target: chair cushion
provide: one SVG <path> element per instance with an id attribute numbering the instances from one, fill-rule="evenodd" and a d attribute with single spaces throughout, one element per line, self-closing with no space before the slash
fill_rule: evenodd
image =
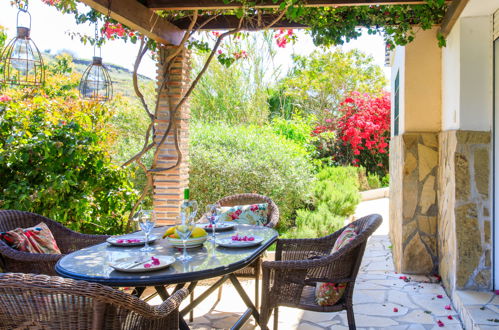
<path id="1" fill-rule="evenodd" d="M 268 211 L 269 213 L 268 203 L 261 203 L 263 204 L 239 205 L 227 207 L 221 207 L 217 208 L 217 212 L 220 216 L 219 221 L 232 221 L 237 220 L 237 222 L 242 224 L 259 225 L 265 225 L 268 221 Z"/>
<path id="2" fill-rule="evenodd" d="M 316 284 L 315 295 L 317 304 L 323 306 L 330 306 L 336 304 L 342 296 L 344 292 L 346 287 L 346 283 L 337 283 L 317 282 Z M 344 229 L 337 239 L 331 251 L 332 254 L 345 246 L 355 238 L 357 234 L 355 231 L 354 225 L 350 225 Z"/>
<path id="3" fill-rule="evenodd" d="M 51 231 L 45 223 L 42 222 L 33 227 L 22 229 L 24 228 L 17 228 L 13 230 L 0 233 L 0 237 L 6 244 L 15 249 L 20 251 L 32 253 L 57 254 L 61 254 L 60 250 L 57 245 Z"/>

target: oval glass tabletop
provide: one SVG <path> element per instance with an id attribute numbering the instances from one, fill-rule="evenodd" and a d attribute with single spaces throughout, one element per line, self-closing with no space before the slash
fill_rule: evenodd
<path id="1" fill-rule="evenodd" d="M 202 280 L 230 273 L 247 266 L 266 250 L 278 238 L 278 233 L 273 229 L 265 227 L 249 226 L 240 226 L 240 235 L 257 236 L 263 238 L 262 243 L 256 246 L 241 248 L 229 248 L 218 246 L 208 240 L 201 247 L 188 249 L 188 254 L 193 257 L 190 261 L 184 263 L 177 260 L 169 267 L 156 271 L 140 273 L 126 273 L 115 270 L 109 265 L 117 260 L 129 259 L 133 261 L 148 256 L 171 256 L 176 258 L 182 254 L 182 250 L 174 247 L 165 239 L 160 239 L 151 244 L 155 251 L 145 253 L 140 251 L 140 247 L 125 247 L 113 246 L 107 243 L 103 243 L 79 250 L 69 254 L 60 259 L 56 265 L 56 272 L 64 277 L 100 283 L 111 286 L 147 286 L 182 283 Z M 235 231 L 225 231 L 217 234 L 217 238 L 231 237 Z M 154 229 L 153 234 L 162 236 L 167 227 L 159 227 Z"/>

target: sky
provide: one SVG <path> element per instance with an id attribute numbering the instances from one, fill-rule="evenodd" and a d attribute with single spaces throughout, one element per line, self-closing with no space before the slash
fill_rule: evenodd
<path id="1" fill-rule="evenodd" d="M 68 32 L 77 32 L 90 35 L 94 35 L 94 25 L 76 25 L 73 15 L 65 15 L 45 4 L 40 0 L 30 0 L 29 9 L 32 19 L 31 37 L 41 52 L 49 50 L 53 54 L 57 53 L 62 50 L 69 50 L 79 58 L 90 59 L 93 55 L 93 47 L 89 45 L 83 45 L 77 37 L 72 40 Z M 104 63 L 110 63 L 117 64 L 132 70 L 134 62 L 138 49 L 139 44 L 126 43 L 119 40 L 106 42 L 101 51 Z M 374 57 L 375 63 L 383 67 L 385 59 L 384 44 L 382 36 L 374 36 L 366 34 L 342 47 L 347 50 L 357 48 Z M 292 63 L 291 56 L 294 53 L 307 56 L 315 48 L 310 37 L 300 32 L 298 42 L 283 49 L 279 49 L 278 58 L 284 68 L 290 67 Z M 8 40 L 15 37 L 17 8 L 10 6 L 10 0 L 0 0 L 0 25 L 7 27 Z M 154 79 L 156 70 L 154 61 L 150 58 L 143 59 L 139 73 Z M 385 74 L 389 79 L 389 70 L 385 68 Z"/>

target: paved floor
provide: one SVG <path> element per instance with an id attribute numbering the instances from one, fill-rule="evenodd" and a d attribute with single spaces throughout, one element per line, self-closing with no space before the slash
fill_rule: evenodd
<path id="1" fill-rule="evenodd" d="M 383 224 L 370 239 L 368 245 L 359 274 L 353 297 L 356 322 L 358 329 L 436 329 L 442 327 L 448 329 L 462 329 L 461 323 L 447 296 L 440 284 L 436 283 L 436 278 L 424 276 L 413 276 L 394 273 L 390 242 L 388 238 L 388 199 L 380 199 L 361 203 L 356 212 L 356 217 L 379 212 L 384 218 Z M 194 322 L 190 324 L 193 329 L 228 329 L 246 308 L 231 285 L 224 286 L 221 302 L 216 303 L 216 294 L 213 294 L 196 309 Z M 346 313 L 317 313 L 282 307 L 279 314 L 279 328 L 283 330 L 294 329 L 347 329 Z M 253 281 L 246 281 L 242 283 L 248 292 L 253 292 Z M 245 325 L 244 329 L 255 329 L 255 324 L 252 318 Z M 197 292 L 198 295 L 204 289 L 200 287 Z M 269 325 L 273 324 L 271 319 Z"/>

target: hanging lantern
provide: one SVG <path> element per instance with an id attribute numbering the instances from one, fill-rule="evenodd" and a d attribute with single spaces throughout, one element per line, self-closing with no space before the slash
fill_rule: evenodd
<path id="1" fill-rule="evenodd" d="M 17 36 L 8 43 L 1 56 L 0 63 L 1 73 L 0 78 L 0 82 L 11 85 L 32 86 L 36 86 L 43 85 L 45 78 L 44 66 L 41 54 L 37 47 L 30 37 L 31 23 L 31 17 L 25 5 L 24 9 L 20 7 L 17 16 Z M 28 14 L 29 18 L 29 27 L 19 26 L 19 14 L 22 12 Z"/>
<path id="2" fill-rule="evenodd" d="M 113 95 L 112 83 L 111 78 L 106 67 L 102 63 L 102 57 L 93 57 L 92 64 L 87 67 L 80 82 L 79 89 L 81 97 L 85 99 L 104 102 L 112 99 Z"/>
<path id="3" fill-rule="evenodd" d="M 113 91 L 111 78 L 107 69 L 103 64 L 101 56 L 95 56 L 98 36 L 97 27 L 97 23 L 95 26 L 95 34 L 94 55 L 92 64 L 87 67 L 82 76 L 79 87 L 80 94 L 83 99 L 104 102 L 112 99 L 113 95 Z"/>

